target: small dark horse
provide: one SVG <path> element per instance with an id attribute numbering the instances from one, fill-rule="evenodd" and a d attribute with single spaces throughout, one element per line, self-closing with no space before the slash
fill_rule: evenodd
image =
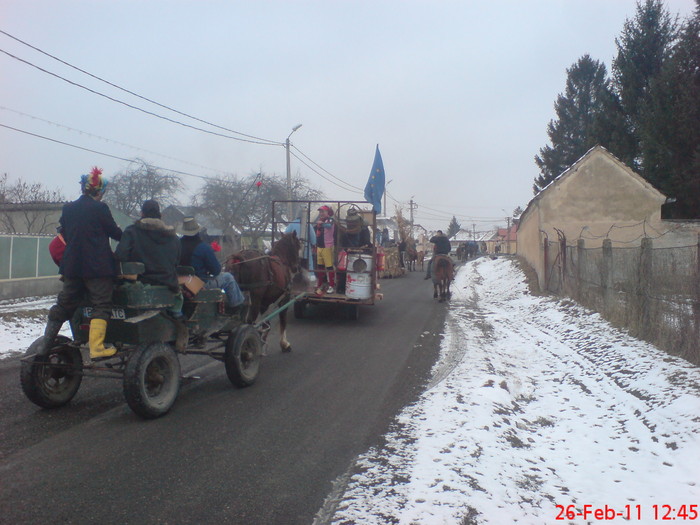
<path id="1" fill-rule="evenodd" d="M 439 302 L 443 302 L 451 297 L 450 284 L 454 277 L 454 265 L 450 257 L 446 255 L 439 254 L 434 256 L 432 266 L 432 278 L 434 286 L 434 298 L 438 298 Z"/>
<path id="2" fill-rule="evenodd" d="M 224 265 L 225 269 L 233 274 L 242 290 L 249 292 L 251 302 L 246 321 L 251 324 L 273 304 L 284 304 L 291 299 L 291 285 L 293 277 L 300 270 L 299 261 L 299 252 L 301 244 L 295 232 L 287 234 L 283 234 L 279 240 L 274 243 L 269 256 L 258 250 L 246 249 L 229 256 Z M 283 352 L 291 352 L 291 345 L 286 338 L 286 308 L 279 313 L 280 329 L 280 346 Z"/>
<path id="3" fill-rule="evenodd" d="M 406 253 L 406 268 L 412 272 L 416 270 L 416 264 L 418 257 L 418 253 L 414 247 L 408 247 Z"/>

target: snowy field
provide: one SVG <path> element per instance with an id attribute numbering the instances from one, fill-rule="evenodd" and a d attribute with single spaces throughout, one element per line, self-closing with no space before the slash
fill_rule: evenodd
<path id="1" fill-rule="evenodd" d="M 46 322 L 48 310 L 55 302 L 55 296 L 35 297 L 0 301 L 0 358 L 5 358 L 23 354 L 34 340 L 43 334 Z M 69 323 L 65 323 L 60 333 L 70 336 Z"/>
<path id="2" fill-rule="evenodd" d="M 399 415 L 381 448 L 368 451 L 336 483 L 315 523 L 362 524 L 489 524 L 598 523 L 606 522 L 661 523 L 663 516 L 693 517 L 700 509 L 700 369 L 631 337 L 609 325 L 597 315 L 568 301 L 529 295 L 523 272 L 511 260 L 482 258 L 463 266 L 456 278 L 440 357 L 427 392 Z"/>

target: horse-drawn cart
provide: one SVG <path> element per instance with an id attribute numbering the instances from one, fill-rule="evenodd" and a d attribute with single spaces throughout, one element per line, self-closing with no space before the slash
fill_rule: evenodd
<path id="1" fill-rule="evenodd" d="M 280 231 L 294 229 L 303 245 L 302 254 L 316 242 L 310 242 L 319 208 L 324 205 L 332 210 L 332 217 L 334 225 L 334 270 L 335 284 L 331 293 L 319 285 L 317 277 L 327 280 L 330 270 L 316 268 L 314 250 L 308 249 L 307 256 L 302 256 L 302 260 L 307 260 L 308 279 L 301 291 L 306 292 L 305 296 L 294 303 L 294 315 L 299 319 L 308 316 L 308 306 L 315 304 L 331 304 L 346 311 L 349 317 L 356 321 L 359 317 L 360 307 L 364 305 L 374 305 L 377 300 L 382 298 L 377 280 L 377 271 L 383 269 L 382 255 L 375 244 L 376 226 L 376 214 L 366 201 L 295 201 L 273 201 L 273 238 L 280 235 Z M 290 223 L 281 218 L 291 215 L 297 218 Z"/>
<path id="2" fill-rule="evenodd" d="M 41 407 L 54 408 L 67 404 L 78 391 L 84 376 L 122 379 L 125 399 L 132 410 L 143 418 L 156 418 L 168 412 L 176 399 L 181 381 L 179 355 L 205 355 L 224 362 L 228 378 L 237 388 L 253 385 L 258 376 L 262 352 L 261 333 L 257 326 L 246 324 L 238 313 L 227 313 L 224 303 L 224 294 L 219 290 L 201 289 L 194 297 L 186 298 L 183 310 L 186 320 L 176 320 L 167 313 L 174 303 L 174 295 L 164 286 L 149 286 L 137 281 L 124 281 L 115 288 L 112 314 L 105 341 L 114 345 L 118 351 L 113 357 L 90 360 L 87 346 L 91 311 L 89 307 L 78 308 L 70 322 L 72 337 L 58 336 L 53 346 L 43 354 L 36 353 L 44 336 L 30 346 L 22 360 L 20 376 L 23 391 L 30 400 Z M 132 268 L 123 273 L 138 273 L 144 269 L 142 263 L 128 263 Z"/>

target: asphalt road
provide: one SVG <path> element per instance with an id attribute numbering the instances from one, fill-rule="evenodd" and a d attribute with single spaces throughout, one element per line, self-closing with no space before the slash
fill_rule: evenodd
<path id="1" fill-rule="evenodd" d="M 332 482 L 346 471 L 355 457 L 380 440 L 395 414 L 419 395 L 437 356 L 446 306 L 432 300 L 432 286 L 417 272 L 398 279 L 380 280 L 385 299 L 377 305 L 362 307 L 358 321 L 345 320 L 332 309 L 315 307 L 311 319 L 293 320 L 287 332 L 294 352 L 281 354 L 275 329 L 256 385 L 238 390 L 228 382 L 222 362 L 190 355 L 182 358 L 183 370 L 194 370 L 202 379 L 184 384 L 170 414 L 148 422 L 133 414 L 123 400 L 120 381 L 86 378 L 72 403 L 57 410 L 41 410 L 24 397 L 19 386 L 19 364 L 16 359 L 0 362 L 0 523 L 118 523 L 122 524 L 183 523 L 310 524 L 332 487 Z"/>

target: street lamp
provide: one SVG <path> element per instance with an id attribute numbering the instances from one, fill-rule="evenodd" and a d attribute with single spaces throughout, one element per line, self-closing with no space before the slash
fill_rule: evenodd
<path id="1" fill-rule="evenodd" d="M 290 136 L 302 126 L 302 124 L 298 124 L 292 128 L 292 130 L 286 139 L 285 145 L 286 153 L 287 186 L 287 200 L 291 201 L 292 199 L 291 169 L 290 168 Z M 292 204 L 290 201 L 288 204 L 288 220 L 291 221 L 293 217 L 292 216 Z"/>

